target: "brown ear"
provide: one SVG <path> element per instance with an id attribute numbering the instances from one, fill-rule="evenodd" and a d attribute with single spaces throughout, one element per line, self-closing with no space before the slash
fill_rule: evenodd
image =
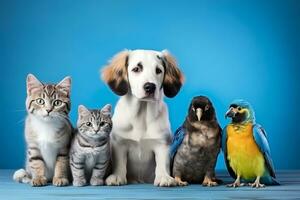
<path id="1" fill-rule="evenodd" d="M 115 55 L 109 63 L 102 71 L 102 79 L 108 84 L 112 91 L 116 93 L 117 95 L 121 96 L 125 95 L 128 91 L 129 86 L 127 74 L 127 68 L 128 62 L 129 50 L 124 50 Z"/>
<path id="2" fill-rule="evenodd" d="M 184 79 L 183 75 L 178 66 L 175 59 L 167 50 L 163 50 L 162 52 L 163 60 L 165 64 L 165 73 L 164 77 L 163 86 L 164 93 L 167 97 L 171 98 L 177 95 L 184 81 Z"/>

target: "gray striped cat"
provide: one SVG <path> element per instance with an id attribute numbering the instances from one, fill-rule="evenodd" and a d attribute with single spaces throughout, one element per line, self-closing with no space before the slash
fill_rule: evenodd
<path id="1" fill-rule="evenodd" d="M 56 186 L 64 186 L 69 184 L 68 176 L 69 174 L 69 157 L 68 155 L 72 131 L 72 127 L 68 117 L 68 114 L 70 110 L 70 96 L 71 78 L 67 77 L 57 84 L 42 84 L 37 78 L 30 73 L 27 77 L 27 91 L 26 108 L 28 113 L 25 124 L 25 137 L 27 145 L 26 167 L 15 172 L 13 176 L 13 179 L 18 182 L 29 183 L 33 186 L 45 186 L 50 180 Z"/>
<path id="2" fill-rule="evenodd" d="M 81 104 L 78 108 L 78 113 L 77 130 L 71 146 L 70 153 L 70 165 L 73 178 L 73 186 L 83 186 L 87 184 L 87 179 L 91 185 L 103 185 L 105 176 L 106 176 L 110 167 L 111 162 L 110 149 L 109 139 L 112 128 L 111 111 L 111 105 L 108 104 L 100 110 L 92 110 L 88 109 Z"/>

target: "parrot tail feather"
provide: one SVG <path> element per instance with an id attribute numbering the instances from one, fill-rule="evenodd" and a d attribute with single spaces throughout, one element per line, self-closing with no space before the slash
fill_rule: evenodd
<path id="1" fill-rule="evenodd" d="M 261 183 L 268 185 L 280 185 L 280 183 L 274 178 L 270 176 L 266 177 L 262 177 L 261 179 Z"/>

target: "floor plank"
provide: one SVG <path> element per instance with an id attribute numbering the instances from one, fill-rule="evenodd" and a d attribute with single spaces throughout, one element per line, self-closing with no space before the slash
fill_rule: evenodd
<path id="1" fill-rule="evenodd" d="M 156 187 L 150 184 L 136 184 L 117 187 L 111 187 L 107 186 L 97 187 L 89 186 L 80 188 L 71 186 L 63 187 L 45 186 L 47 187 L 34 188 L 29 185 L 25 184 L 16 183 L 12 181 L 13 170 L 0 170 L 0 200 L 18 199 L 43 200 L 54 199 L 58 199 L 62 200 L 71 199 L 77 200 L 82 199 L 158 199 L 229 199 L 256 199 L 260 200 L 273 199 L 300 199 L 300 170 L 288 171 L 277 171 L 277 177 L 281 184 L 280 186 L 271 186 L 260 189 L 255 189 L 250 187 L 228 188 L 224 185 L 210 188 L 199 185 L 190 185 L 186 187 L 162 188 Z M 218 172 L 216 175 L 226 183 L 229 183 L 233 180 L 228 176 L 226 172 Z"/>

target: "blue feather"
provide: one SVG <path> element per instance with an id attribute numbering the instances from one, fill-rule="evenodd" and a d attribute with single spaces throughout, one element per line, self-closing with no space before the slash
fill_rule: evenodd
<path id="1" fill-rule="evenodd" d="M 276 178 L 274 168 L 273 162 L 271 156 L 269 145 L 267 140 L 267 136 L 265 131 L 262 126 L 258 124 L 254 124 L 253 127 L 253 135 L 254 139 L 262 154 L 263 154 L 267 169 L 268 174 L 262 178 L 262 183 L 269 185 L 279 185 L 279 183 L 274 179 Z"/>
<path id="2" fill-rule="evenodd" d="M 181 126 L 174 132 L 173 136 L 172 141 L 170 148 L 170 154 L 171 160 L 173 160 L 177 152 L 177 151 L 181 144 L 185 136 L 185 128 L 184 130 L 183 126 Z"/>

